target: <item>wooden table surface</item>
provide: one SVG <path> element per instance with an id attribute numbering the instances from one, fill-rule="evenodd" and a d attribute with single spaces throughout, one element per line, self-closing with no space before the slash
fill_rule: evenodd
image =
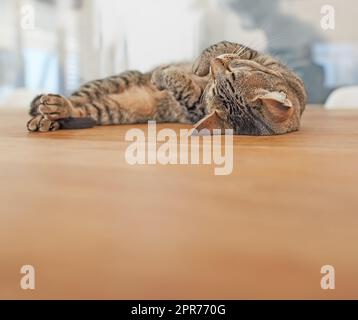
<path id="1" fill-rule="evenodd" d="M 105 127 L 79 131 L 62 131 L 44 134 L 28 134 L 24 127 L 27 117 L 24 113 L 0 110 L 0 298 L 40 299 L 77 299 L 174 299 L 323 298 L 358 298 L 358 111 L 338 111 L 308 110 L 305 115 L 301 131 L 289 135 L 270 137 L 234 137 L 234 172 L 228 176 L 214 176 L 212 166 L 131 166 L 126 163 L 124 153 L 129 144 L 124 138 L 129 126 Z M 24 265 L 34 265 L 36 272 L 36 290 L 25 291 L 20 288 L 20 268 Z M 320 288 L 322 265 L 333 265 L 336 272 L 336 289 L 325 291 Z M 166 125 L 173 128 L 178 131 L 181 125 Z"/>

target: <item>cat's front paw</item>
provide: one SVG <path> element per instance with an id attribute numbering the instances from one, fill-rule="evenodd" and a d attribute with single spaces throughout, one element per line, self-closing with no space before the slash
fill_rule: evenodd
<path id="1" fill-rule="evenodd" d="M 223 54 L 230 54 L 240 50 L 241 46 L 238 44 L 227 41 L 223 41 L 209 47 L 209 48 L 205 49 L 199 57 L 194 63 L 192 69 L 193 73 L 201 77 L 208 76 L 210 69 L 210 64 L 211 60 Z"/>
<path id="2" fill-rule="evenodd" d="M 194 63 L 192 69 L 193 73 L 199 76 L 205 76 L 209 74 L 210 64 L 210 60 L 208 57 L 204 57 L 200 56 Z"/>
<path id="3" fill-rule="evenodd" d="M 151 81 L 154 86 L 159 90 L 163 90 L 167 89 L 166 82 L 166 70 L 170 67 L 169 65 L 165 65 L 165 66 L 160 67 L 155 70 L 152 75 Z"/>
<path id="4" fill-rule="evenodd" d="M 72 108 L 70 102 L 64 97 L 59 95 L 51 94 L 47 94 L 39 97 L 38 100 L 38 113 L 43 116 L 47 119 L 53 121 L 70 117 Z"/>
<path id="5" fill-rule="evenodd" d="M 27 124 L 27 128 L 29 132 L 34 132 L 38 131 L 43 132 L 55 131 L 60 129 L 60 124 L 56 121 L 49 120 L 49 119 L 42 115 L 38 115 L 30 119 L 30 120 Z"/>

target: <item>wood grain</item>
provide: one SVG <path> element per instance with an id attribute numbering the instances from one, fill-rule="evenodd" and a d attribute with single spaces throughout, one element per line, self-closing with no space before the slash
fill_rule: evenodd
<path id="1" fill-rule="evenodd" d="M 0 141 L 0 299 L 78 299 L 186 299 L 313 298 L 325 299 L 358 297 L 358 111 L 341 111 L 307 110 L 301 132 L 276 137 L 234 137 L 234 173 L 229 176 L 214 176 L 212 166 L 129 166 L 123 157 L 128 144 L 123 137 L 131 126 L 103 127 L 79 131 L 63 131 L 45 134 L 30 134 L 25 131 L 26 114 L 9 110 L 1 110 Z M 20 267 L 28 263 L 36 268 L 36 291 L 20 290 Z M 336 268 L 336 291 L 325 291 L 320 288 L 321 267 L 328 264 Z M 184 127 L 179 125 L 160 125 L 178 130 Z"/>

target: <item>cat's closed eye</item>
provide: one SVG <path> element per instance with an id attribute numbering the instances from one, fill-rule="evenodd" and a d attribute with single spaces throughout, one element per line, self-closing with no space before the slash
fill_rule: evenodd
<path id="1" fill-rule="evenodd" d="M 240 68 L 245 68 L 245 66 L 243 66 L 242 62 L 241 64 L 239 60 L 233 60 L 228 63 L 228 68 L 232 70 L 232 69 L 236 69 L 242 67 Z M 248 69 L 247 66 L 246 69 Z"/>

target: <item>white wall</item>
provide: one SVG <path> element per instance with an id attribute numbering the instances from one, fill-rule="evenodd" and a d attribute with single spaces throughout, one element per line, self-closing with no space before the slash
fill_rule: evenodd
<path id="1" fill-rule="evenodd" d="M 193 0 L 182 0 L 178 1 L 162 0 L 133 0 L 129 1 L 125 0 L 95 0 L 96 4 L 95 17 L 95 21 L 101 21 L 96 25 L 97 35 L 97 45 L 99 45 L 98 37 L 101 36 L 101 46 L 105 51 L 116 46 L 120 47 L 128 52 L 117 52 L 122 55 L 125 54 L 126 58 L 126 67 L 130 69 L 137 69 L 145 71 L 164 62 L 169 62 L 186 59 L 192 59 L 196 52 L 197 29 L 198 15 L 195 11 L 189 10 Z"/>
<path id="2" fill-rule="evenodd" d="M 293 15 L 299 15 L 300 18 L 316 26 L 328 40 L 338 42 L 350 42 L 355 41 L 358 46 L 358 29 L 355 25 L 358 13 L 358 0 L 283 0 L 283 7 L 284 11 Z M 335 8 L 336 18 L 336 29 L 325 31 L 320 28 L 320 22 L 322 17 L 321 12 L 321 8 L 325 5 L 331 5 Z"/>

